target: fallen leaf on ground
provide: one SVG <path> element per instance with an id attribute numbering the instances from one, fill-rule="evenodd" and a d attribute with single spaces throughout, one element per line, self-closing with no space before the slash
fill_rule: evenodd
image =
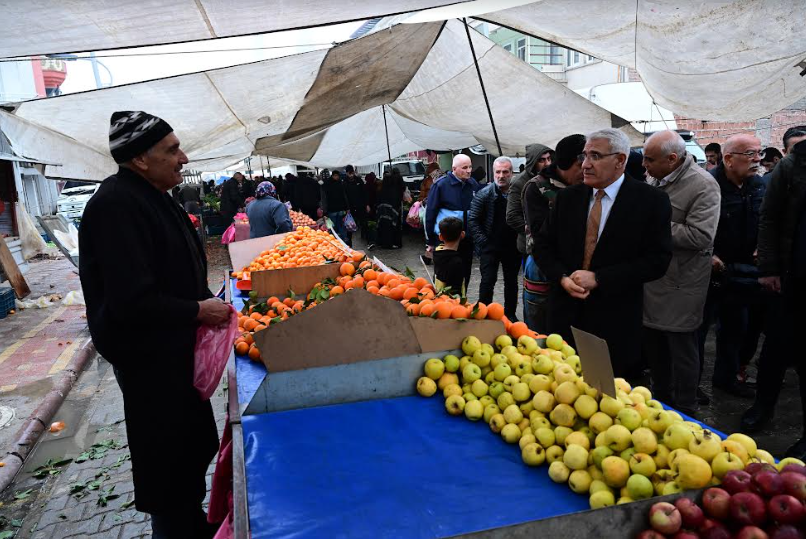
<path id="1" fill-rule="evenodd" d="M 64 422 L 63 421 L 59 421 L 51 424 L 49 431 L 52 433 L 56 433 L 62 431 L 65 427 L 66 426 Z"/>

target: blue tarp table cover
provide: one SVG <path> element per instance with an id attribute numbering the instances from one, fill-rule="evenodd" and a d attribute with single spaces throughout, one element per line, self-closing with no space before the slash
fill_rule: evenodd
<path id="1" fill-rule="evenodd" d="M 264 364 L 250 360 L 247 356 L 240 356 L 236 355 L 235 360 L 237 384 L 238 400 L 239 404 L 248 404 L 258 389 L 264 378 L 267 373 L 267 370 Z M 248 294 L 243 291 L 239 290 L 235 287 L 236 279 L 230 279 L 230 285 L 232 304 L 239 311 L 243 308 L 245 300 L 248 298 Z"/>

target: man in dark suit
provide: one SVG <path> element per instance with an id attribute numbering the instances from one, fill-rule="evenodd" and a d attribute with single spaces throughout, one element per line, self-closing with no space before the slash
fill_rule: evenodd
<path id="1" fill-rule="evenodd" d="M 628 376 L 637 365 L 640 357 L 643 299 L 643 284 L 664 276 L 672 256 L 671 237 L 671 206 L 666 193 L 624 175 L 624 170 L 630 150 L 629 138 L 617 129 L 604 129 L 588 135 L 584 150 L 578 157 L 582 165 L 584 182 L 559 191 L 555 205 L 536 239 L 537 262 L 552 284 L 549 299 L 549 329 L 572 341 L 570 325 L 585 330 L 607 341 L 615 376 Z"/>

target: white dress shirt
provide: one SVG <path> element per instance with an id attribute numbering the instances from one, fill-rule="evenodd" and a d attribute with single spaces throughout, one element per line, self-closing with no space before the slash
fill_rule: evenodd
<path id="1" fill-rule="evenodd" d="M 603 231 L 610 212 L 623 182 L 624 178 L 624 173 L 618 179 L 603 190 L 605 193 L 601 200 L 602 210 L 597 239 L 600 238 Z M 600 189 L 594 189 L 589 202 L 588 215 L 592 209 L 595 202 L 596 195 Z"/>

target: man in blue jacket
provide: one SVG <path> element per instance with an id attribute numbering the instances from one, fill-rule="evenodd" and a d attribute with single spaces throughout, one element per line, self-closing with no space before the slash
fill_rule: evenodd
<path id="1" fill-rule="evenodd" d="M 427 199 L 426 224 L 428 235 L 428 243 L 432 248 L 439 244 L 437 226 L 439 221 L 446 217 L 458 217 L 464 222 L 465 237 L 459 245 L 459 252 L 462 257 L 465 273 L 465 284 L 466 290 L 469 283 L 471 273 L 474 248 L 473 238 L 468 227 L 468 213 L 475 194 L 480 188 L 478 182 L 471 177 L 472 169 L 471 160 L 467 155 L 459 154 L 453 158 L 452 171 L 437 180 L 431 188 Z"/>

